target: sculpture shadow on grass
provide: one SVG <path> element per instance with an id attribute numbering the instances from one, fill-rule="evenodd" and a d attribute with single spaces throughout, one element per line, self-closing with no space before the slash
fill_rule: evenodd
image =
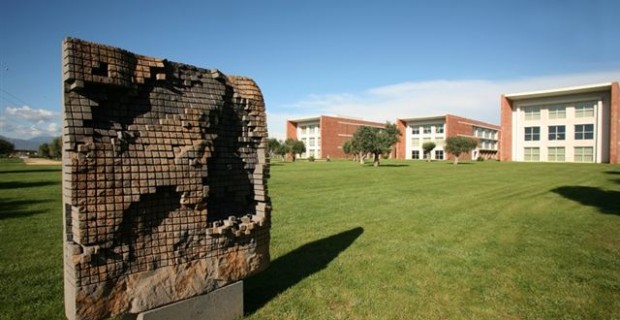
<path id="1" fill-rule="evenodd" d="M 589 206 L 598 208 L 600 212 L 605 214 L 620 215 L 620 191 L 610 190 L 604 190 L 596 187 L 580 186 L 563 186 L 550 190 L 566 198 L 580 203 Z"/>
<path id="2" fill-rule="evenodd" d="M 280 257 L 273 261 L 268 269 L 254 276 L 244 280 L 244 297 L 245 311 L 246 315 L 252 314 L 278 295 L 295 285 L 307 277 L 322 270 L 342 252 L 348 248 L 363 232 L 363 228 L 357 227 L 325 238 L 308 243 Z"/>

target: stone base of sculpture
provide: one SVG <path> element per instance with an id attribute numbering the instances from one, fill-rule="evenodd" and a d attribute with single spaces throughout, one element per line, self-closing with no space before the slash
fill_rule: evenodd
<path id="1" fill-rule="evenodd" d="M 243 282 L 239 281 L 206 294 L 181 301 L 168 305 L 134 315 L 127 315 L 122 319 L 127 320 L 227 320 L 240 319 L 243 315 Z"/>

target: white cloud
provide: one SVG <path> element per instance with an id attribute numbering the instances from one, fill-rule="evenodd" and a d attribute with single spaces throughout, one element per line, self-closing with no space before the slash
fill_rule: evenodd
<path id="1" fill-rule="evenodd" d="M 388 121 L 392 122 L 398 118 L 404 118 L 448 114 L 453 114 L 498 124 L 500 120 L 500 94 L 523 92 L 616 81 L 620 78 L 620 70 L 615 71 L 533 77 L 516 79 L 496 80 L 473 79 L 469 80 L 437 80 L 404 82 L 377 87 L 356 93 L 345 92 L 338 94 L 315 94 L 293 104 L 274 114 L 269 114 L 268 121 L 270 135 L 282 138 L 286 135 L 285 120 L 289 118 L 300 118 L 305 116 L 332 115 L 348 115 L 381 122 Z"/>
<path id="2" fill-rule="evenodd" d="M 6 107 L 0 120 L 0 135 L 4 135 L 15 138 L 26 139 L 41 135 L 58 136 L 61 134 L 60 125 L 60 119 L 59 114 L 45 109 L 34 109 L 25 105 L 20 107 Z"/>
<path id="3" fill-rule="evenodd" d="M 34 122 L 44 121 L 48 121 L 52 119 L 53 115 L 51 111 L 44 109 L 33 109 L 26 105 L 20 107 L 7 107 L 6 110 L 7 114 L 16 118 Z"/>

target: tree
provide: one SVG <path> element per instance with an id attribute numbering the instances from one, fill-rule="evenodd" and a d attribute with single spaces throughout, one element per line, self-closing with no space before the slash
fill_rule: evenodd
<path id="1" fill-rule="evenodd" d="M 296 159 L 296 156 L 305 152 L 306 150 L 305 144 L 301 141 L 294 139 L 290 138 L 285 141 L 285 144 L 287 152 L 291 154 L 292 159 L 293 163 Z"/>
<path id="2" fill-rule="evenodd" d="M 285 143 L 280 140 L 274 138 L 270 138 L 269 140 L 268 138 L 268 150 L 269 154 L 272 159 L 277 155 L 284 159 L 284 155 L 287 153 L 287 149 Z"/>
<path id="3" fill-rule="evenodd" d="M 8 141 L 1 138 L 0 139 L 0 156 L 2 156 L 2 157 L 10 155 L 14 150 L 14 144 Z"/>
<path id="4" fill-rule="evenodd" d="M 423 149 L 424 154 L 427 158 L 427 161 L 430 162 L 431 160 L 431 152 L 436 146 L 437 145 L 433 142 L 425 142 L 422 147 Z"/>
<path id="5" fill-rule="evenodd" d="M 360 155 L 360 163 L 363 163 L 363 155 L 367 153 L 373 154 L 373 166 L 378 167 L 380 164 L 380 156 L 388 154 L 391 150 L 393 145 L 399 141 L 399 137 L 401 134 L 396 125 L 386 122 L 385 128 L 380 128 L 363 126 L 359 127 L 355 133 L 352 140 L 353 147 L 357 150 Z"/>
<path id="6" fill-rule="evenodd" d="M 49 145 L 49 157 L 53 159 L 60 159 L 62 156 L 62 141 L 61 137 L 55 137 Z"/>
<path id="7" fill-rule="evenodd" d="M 346 156 L 353 155 L 356 153 L 356 152 L 353 147 L 352 140 L 348 140 L 343 143 L 342 148 L 343 151 Z"/>
<path id="8" fill-rule="evenodd" d="M 39 157 L 50 158 L 50 152 L 49 145 L 48 143 L 44 143 L 40 145 L 38 149 L 38 155 Z"/>
<path id="9" fill-rule="evenodd" d="M 444 149 L 446 152 L 451 153 L 454 157 L 454 165 L 458 164 L 458 158 L 462 153 L 466 153 L 472 150 L 477 147 L 478 141 L 472 138 L 459 136 L 453 136 L 446 139 L 446 143 Z"/>

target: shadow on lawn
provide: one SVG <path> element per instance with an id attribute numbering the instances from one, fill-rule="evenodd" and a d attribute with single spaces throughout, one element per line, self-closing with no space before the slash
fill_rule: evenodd
<path id="1" fill-rule="evenodd" d="M 268 269 L 254 276 L 244 280 L 244 296 L 245 312 L 247 315 L 252 314 L 278 295 L 295 285 L 307 277 L 323 269 L 342 252 L 348 248 L 363 232 L 363 228 L 358 227 L 322 239 L 311 242 L 300 247 L 273 261 Z"/>
<path id="2" fill-rule="evenodd" d="M 0 170 L 0 174 L 4 174 L 23 173 L 29 173 L 48 172 L 58 172 L 62 171 L 60 166 L 57 168 L 49 168 L 45 169 L 41 168 L 37 169 L 31 169 L 11 170 Z"/>
<path id="3" fill-rule="evenodd" d="M 581 204 L 598 208 L 601 213 L 607 214 L 620 215 L 620 191 L 607 190 L 603 190 L 599 188 L 583 186 L 564 186 L 550 190 L 568 199 L 579 202 Z"/>
<path id="4" fill-rule="evenodd" d="M 29 182 L 13 181 L 9 181 L 7 182 L 0 182 L 0 190 L 5 189 L 27 188 L 38 187 L 53 185 L 57 185 L 61 183 L 61 181 L 39 181 Z"/>
<path id="5" fill-rule="evenodd" d="M 34 204 L 47 202 L 50 200 L 12 200 L 0 199 L 0 221 L 6 219 L 16 218 L 20 218 L 42 213 L 45 211 L 37 210 L 25 210 L 25 207 Z"/>

